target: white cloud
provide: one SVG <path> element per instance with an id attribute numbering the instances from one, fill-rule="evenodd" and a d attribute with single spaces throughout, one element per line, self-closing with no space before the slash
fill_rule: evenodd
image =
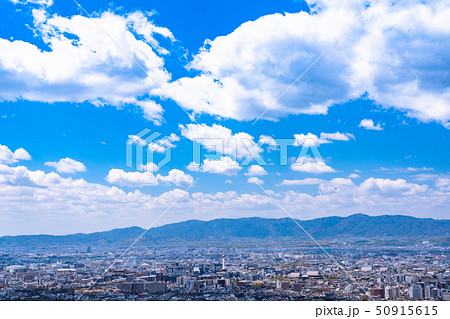
<path id="1" fill-rule="evenodd" d="M 0 229 L 1 234 L 58 233 L 104 230 L 116 227 L 122 227 L 128 223 L 130 219 L 139 218 L 143 222 L 149 218 L 156 218 L 160 213 L 162 209 L 167 208 L 166 198 L 171 197 L 166 193 L 155 197 L 136 191 L 127 193 L 114 186 L 107 186 L 93 183 L 89 183 L 82 179 L 62 178 L 56 173 L 52 172 L 48 174 L 42 171 L 30 171 L 25 166 L 11 167 L 0 164 L 0 210 L 4 213 Z M 175 189 L 170 192 L 174 194 L 181 191 Z M 140 224 L 136 219 L 130 225 Z"/>
<path id="2" fill-rule="evenodd" d="M 292 14 L 275 14 L 262 17 L 255 21 L 246 22 L 227 36 L 222 36 L 207 42 L 205 46 L 195 58 L 190 67 L 203 73 L 195 78 L 182 78 L 169 85 L 166 90 L 180 105 L 192 110 L 240 120 L 247 120 L 256 118 L 281 95 L 284 91 L 338 35 L 338 30 L 342 30 L 353 13 L 342 10 L 338 12 L 329 12 L 325 15 L 310 16 L 304 12 Z M 272 106 L 266 117 L 273 119 L 283 115 L 304 113 L 311 114 L 325 114 L 330 103 L 346 100 L 350 93 L 344 82 L 345 73 L 344 64 L 334 62 L 349 59 L 335 50 L 308 73 L 309 82 L 303 81 L 288 91 L 283 98 Z"/>
<path id="3" fill-rule="evenodd" d="M 147 164 L 141 164 L 138 169 L 140 171 L 149 172 L 153 173 L 158 171 L 159 169 L 159 167 L 155 164 L 152 162 L 147 162 Z"/>
<path id="4" fill-rule="evenodd" d="M 438 178 L 435 183 L 437 187 L 438 187 L 440 191 L 445 192 L 450 192 L 450 178 Z"/>
<path id="5" fill-rule="evenodd" d="M 227 155 L 240 159 L 248 157 L 253 159 L 260 157 L 260 153 L 263 151 L 261 147 L 258 147 L 252 136 L 247 133 L 242 132 L 233 134 L 231 130 L 220 125 L 215 124 L 211 126 L 204 124 L 188 124 L 185 126 L 180 124 L 181 131 L 181 135 L 204 146 L 206 150 L 220 154 Z M 269 143 L 270 141 L 267 137 L 263 137 L 265 142 Z"/>
<path id="6" fill-rule="evenodd" d="M 247 182 L 250 183 L 256 184 L 260 185 L 264 183 L 264 181 L 259 178 L 255 177 L 252 177 L 248 178 Z"/>
<path id="7" fill-rule="evenodd" d="M 344 141 L 348 141 L 351 137 L 351 139 L 355 139 L 354 135 L 349 133 L 344 133 L 336 132 L 334 133 L 321 133 L 320 136 L 321 139 L 329 140 Z"/>
<path id="8" fill-rule="evenodd" d="M 377 124 L 375 125 L 372 119 L 364 119 L 360 121 L 359 127 L 362 127 L 368 130 L 383 130 L 382 126 L 379 124 Z"/>
<path id="9" fill-rule="evenodd" d="M 194 162 L 191 162 L 187 167 L 188 170 L 196 172 L 200 172 L 201 170 L 201 165 Z"/>
<path id="10" fill-rule="evenodd" d="M 67 18 L 55 14 L 51 16 L 43 9 L 33 9 L 34 24 L 33 28 L 37 36 L 47 45 L 49 49 L 43 50 L 28 42 L 0 39 L 0 99 L 5 100 L 14 100 L 21 98 L 32 101 L 55 102 L 80 102 L 89 101 L 97 105 L 107 104 L 122 107 L 128 105 L 135 105 L 141 108 L 145 117 L 156 122 L 161 121 L 162 107 L 146 97 L 152 89 L 158 87 L 155 82 L 162 84 L 170 80 L 170 74 L 165 70 L 162 55 L 169 52 L 160 47 L 154 36 L 160 36 L 173 39 L 172 35 L 168 29 L 155 26 L 142 12 L 136 12 L 122 16 L 107 11 L 92 19 L 78 15 Z M 100 25 L 114 40 L 114 41 L 97 26 Z M 143 71 L 132 59 L 138 61 L 144 69 Z M 114 43 L 115 40 L 121 48 L 126 48 L 127 54 Z"/>
<path id="11" fill-rule="evenodd" d="M 360 189 L 364 191 L 368 191 L 377 192 L 394 196 L 397 194 L 413 194 L 422 193 L 428 190 L 428 185 L 420 185 L 408 183 L 403 179 L 399 179 L 395 180 L 385 179 L 369 178 L 360 185 Z"/>
<path id="12" fill-rule="evenodd" d="M 325 181 L 319 185 L 319 192 L 323 194 L 331 193 L 340 192 L 346 191 L 354 188 L 355 185 L 351 179 L 345 178 L 335 178 L 329 181 Z"/>
<path id="13" fill-rule="evenodd" d="M 415 176 L 414 174 L 414 179 L 418 181 L 425 181 L 436 180 L 439 176 L 440 175 L 432 174 L 416 174 Z"/>
<path id="14" fill-rule="evenodd" d="M 159 184 L 158 179 L 152 174 L 148 172 L 126 172 L 120 169 L 111 169 L 106 177 L 106 181 L 112 184 L 116 184 L 122 186 L 140 187 L 141 186 L 154 186 Z"/>
<path id="15" fill-rule="evenodd" d="M 97 105 L 109 104 L 117 106 L 136 105 L 142 109 L 145 117 L 159 123 L 162 119 L 163 108 L 151 98 L 156 95 L 169 98 L 166 92 L 179 104 L 188 110 L 241 120 L 255 119 L 272 104 L 265 117 L 274 120 L 289 114 L 327 114 L 328 107 L 364 96 L 385 107 L 393 107 L 423 121 L 437 121 L 450 128 L 450 86 L 447 72 L 450 62 L 446 53 L 450 48 L 450 29 L 446 23 L 450 8 L 448 2 L 414 0 L 406 2 L 381 0 L 281 98 L 276 100 L 352 22 L 366 7 L 366 0 L 330 1 L 308 0 L 312 13 L 303 12 L 267 15 L 245 23 L 229 34 L 205 41 L 205 45 L 188 66 L 200 74 L 194 78 L 185 77 L 171 82 L 171 76 L 165 69 L 163 55 L 170 53 L 155 39 L 160 36 L 172 40 L 173 36 L 167 28 L 155 26 L 148 15 L 138 12 L 121 16 L 110 12 L 105 12 L 93 18 L 143 67 L 148 76 L 88 18 L 77 14 L 69 18 L 56 15 L 51 16 L 42 8 L 33 10 L 33 32 L 49 46 L 44 51 L 30 43 L 0 39 L 0 99 L 5 100 L 24 99 L 34 101 L 55 102 L 59 101 L 76 102 L 89 101 Z M 30 0 L 36 3 L 51 4 L 51 0 Z M 164 92 L 155 82 L 163 86 Z"/>
<path id="16" fill-rule="evenodd" d="M 349 175 L 348 178 L 355 179 L 359 178 L 361 176 L 357 175 L 359 174 L 353 173 Z"/>
<path id="17" fill-rule="evenodd" d="M 243 168 L 235 161 L 227 156 L 222 156 L 220 159 L 216 160 L 209 159 L 205 159 L 201 165 L 198 165 L 194 163 L 190 163 L 187 168 L 188 170 L 200 172 L 204 172 L 216 174 L 221 174 L 230 176 L 235 175 Z"/>
<path id="18" fill-rule="evenodd" d="M 333 140 L 338 141 L 348 141 L 354 138 L 353 134 L 336 132 L 334 133 L 324 133 L 322 132 L 319 137 L 316 135 L 311 133 L 303 134 L 294 134 L 295 140 L 293 146 L 302 146 L 309 147 L 314 146 L 318 147 L 322 144 L 332 143 Z"/>
<path id="19" fill-rule="evenodd" d="M 179 203 L 172 206 L 169 214 L 160 223 L 170 223 L 190 219 L 234 218 L 255 216 L 266 217 L 286 217 L 285 213 L 274 205 L 272 200 L 263 194 L 253 193 L 238 193 L 234 191 L 213 193 L 190 193 L 176 188 L 155 196 L 136 190 L 132 192 L 126 192 L 117 187 L 90 183 L 82 179 L 63 178 L 54 172 L 32 171 L 23 166 L 12 167 L 0 163 L 0 209 L 2 213 L 1 234 L 8 234 L 89 232 L 133 225 L 144 226 L 158 217 L 162 211 L 179 198 Z M 278 199 L 283 207 L 297 218 L 306 219 L 334 215 L 346 215 L 361 212 L 373 215 L 388 214 L 407 214 L 413 216 L 447 218 L 450 201 L 449 182 L 443 178 L 430 187 L 400 180 L 378 179 L 370 178 L 358 185 L 345 178 L 336 178 L 329 181 L 320 181 L 317 195 L 293 191 L 277 192 L 268 189 L 271 195 Z"/>
<path id="20" fill-rule="evenodd" d="M 182 170 L 174 169 L 170 170 L 167 176 L 164 176 L 160 174 L 156 176 L 149 172 L 126 172 L 120 169 L 111 169 L 106 177 L 106 181 L 112 184 L 123 186 L 136 187 L 151 186 L 155 186 L 162 182 L 177 185 L 177 186 L 184 185 L 189 185 L 193 183 L 193 178 L 190 174 L 185 174 Z"/>
<path id="21" fill-rule="evenodd" d="M 377 171 L 391 172 L 400 173 L 398 172 L 405 173 L 405 172 L 407 173 L 423 171 L 434 171 L 434 169 L 432 168 L 426 167 L 422 167 L 416 168 L 418 167 L 397 168 L 392 168 L 380 167 Z"/>
<path id="22" fill-rule="evenodd" d="M 251 165 L 248 169 L 247 173 L 245 173 L 245 175 L 252 176 L 261 176 L 269 174 L 267 172 L 262 166 L 258 165 Z"/>
<path id="23" fill-rule="evenodd" d="M 10 167 L 4 164 L 0 164 L 0 183 L 5 184 L 17 186 L 38 186 L 47 187 L 53 184 L 59 184 L 65 181 L 70 181 L 70 179 L 66 180 L 62 179 L 59 175 L 55 173 L 51 173 L 47 174 L 42 171 L 29 171 L 25 166 Z"/>
<path id="24" fill-rule="evenodd" d="M 307 185 L 313 185 L 320 184 L 325 181 L 324 180 L 316 178 L 305 178 L 307 179 L 295 180 L 283 180 L 280 185 L 287 186 Z"/>
<path id="25" fill-rule="evenodd" d="M 177 146 L 172 143 L 180 140 L 180 138 L 175 134 L 173 133 L 169 135 L 156 140 L 151 142 L 147 142 L 143 139 L 136 135 L 130 135 L 128 136 L 129 140 L 130 143 L 134 144 L 138 144 L 146 147 L 153 152 L 162 153 L 164 153 L 167 149 L 176 147 Z"/>
<path id="26" fill-rule="evenodd" d="M 13 152 L 6 146 L 0 144 L 0 163 L 9 164 L 18 162 L 20 160 L 31 160 L 31 156 L 29 154 L 25 149 L 21 148 L 20 148 Z"/>
<path id="27" fill-rule="evenodd" d="M 192 184 L 194 180 L 192 176 L 183 172 L 183 171 L 176 169 L 171 169 L 166 177 L 159 174 L 157 175 L 157 179 L 163 182 L 170 183 L 174 184 L 178 186 L 185 185 L 190 185 Z"/>
<path id="28" fill-rule="evenodd" d="M 8 0 L 11 2 L 15 4 L 36 4 L 42 6 L 48 7 L 53 5 L 53 0 Z"/>
<path id="29" fill-rule="evenodd" d="M 258 142 L 262 144 L 267 145 L 269 150 L 273 150 L 277 149 L 278 144 L 277 143 L 273 137 L 265 135 L 261 135 Z"/>
<path id="30" fill-rule="evenodd" d="M 56 168 L 56 170 L 60 173 L 66 173 L 73 174 L 77 172 L 84 172 L 87 170 L 84 164 L 78 161 L 74 160 L 70 158 L 63 158 L 65 159 L 61 159 L 57 162 L 46 162 L 45 165 L 48 166 Z"/>
<path id="31" fill-rule="evenodd" d="M 385 107 L 394 107 L 424 121 L 436 120 L 446 125 L 450 118 L 450 84 L 447 72 L 450 62 L 446 53 L 450 48 L 450 28 L 446 22 L 450 11 L 449 2 L 431 1 L 394 1 L 380 0 L 367 14 L 280 99 L 272 105 L 264 118 L 275 119 L 290 114 L 326 114 L 329 106 L 360 97 L 365 95 Z M 168 85 L 167 90 L 181 106 L 199 113 L 206 113 L 241 120 L 255 119 L 271 105 L 317 57 L 347 29 L 366 7 L 367 1 L 324 1 L 310 0 L 311 14 L 304 12 L 266 15 L 256 20 L 244 23 L 228 35 L 220 36 L 206 43 L 189 66 L 201 73 L 193 78 L 182 78 Z"/>
<path id="32" fill-rule="evenodd" d="M 412 167 L 407 167 L 407 169 L 406 170 L 411 172 L 424 171 L 431 171 L 435 170 L 433 168 L 425 167 L 418 168 Z"/>
<path id="33" fill-rule="evenodd" d="M 331 143 L 331 141 L 317 137 L 316 135 L 311 133 L 307 133 L 306 135 L 304 134 L 294 134 L 295 141 L 293 145 L 296 146 L 306 146 L 304 147 L 317 146 L 327 143 Z"/>
<path id="34" fill-rule="evenodd" d="M 326 173 L 336 172 L 334 169 L 327 165 L 326 164 L 322 159 L 316 159 L 308 157 L 299 157 L 296 161 L 295 163 L 294 163 L 290 166 L 292 170 L 300 172 L 304 172 L 317 174 Z"/>

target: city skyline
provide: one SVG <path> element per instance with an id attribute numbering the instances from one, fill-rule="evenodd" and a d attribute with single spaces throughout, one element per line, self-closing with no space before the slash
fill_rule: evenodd
<path id="1" fill-rule="evenodd" d="M 14 250 L 4 251 L 0 254 L 0 300 L 90 300 L 131 301 L 144 300 L 163 301 L 204 300 L 290 301 L 313 300 L 320 301 L 409 300 L 450 301 L 448 261 L 448 248 L 424 242 L 419 244 L 399 247 L 378 245 L 368 247 L 350 244 L 328 244 L 324 247 L 334 255 L 327 255 L 317 247 L 299 244 L 273 243 L 259 247 L 249 243 L 245 246 L 223 245 L 219 246 L 207 245 L 161 247 L 157 249 L 144 246 L 131 250 L 129 256 L 121 256 L 122 250 L 90 246 L 48 250 L 44 248 L 27 252 Z M 112 256 L 117 256 L 113 265 L 110 260 Z M 21 264 L 10 264 L 11 259 Z"/>

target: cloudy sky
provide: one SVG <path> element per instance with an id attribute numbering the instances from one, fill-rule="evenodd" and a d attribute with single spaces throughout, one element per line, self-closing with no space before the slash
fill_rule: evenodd
<path id="1" fill-rule="evenodd" d="M 450 1 L 380 1 L 341 0 L 221 1 L 201 0 L 190 2 L 179 0 L 88 1 L 58 0 L 2 0 L 0 6 L 0 235 L 48 233 L 57 234 L 98 231 L 135 225 L 147 227 L 170 206 L 158 224 L 194 219 L 234 218 L 251 216 L 287 217 L 270 197 L 276 200 L 295 217 L 301 219 L 360 213 L 372 215 L 399 214 L 421 217 L 448 218 L 450 208 Z M 126 161 L 127 141 L 132 143 L 132 168 Z M 172 159 L 165 165 L 156 166 L 169 152 Z M 146 150 L 139 161 L 137 145 Z M 151 141 L 147 137 L 156 132 L 161 135 Z M 139 162 L 149 163 L 144 171 Z M 152 161 L 147 149 L 153 150 Z"/>

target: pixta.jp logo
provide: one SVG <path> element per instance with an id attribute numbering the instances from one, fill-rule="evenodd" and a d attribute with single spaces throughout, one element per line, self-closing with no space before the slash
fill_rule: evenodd
<path id="1" fill-rule="evenodd" d="M 153 132 L 147 128 L 135 135 L 130 135 L 126 144 L 126 166 L 141 171 L 146 171 L 152 174 L 160 168 L 170 162 L 171 158 L 171 149 L 173 146 L 174 136 L 165 136 L 161 137 L 162 134 L 158 132 Z M 157 162 L 155 160 L 155 153 L 162 153 L 164 157 Z"/>
<path id="2" fill-rule="evenodd" d="M 286 138 L 282 139 L 269 137 L 261 137 L 257 142 L 250 138 L 245 137 L 235 138 L 209 138 L 194 137 L 189 138 L 192 142 L 192 158 L 188 169 L 200 171 L 205 163 L 209 165 L 216 164 L 224 166 L 245 166 L 256 164 L 263 166 L 270 165 L 264 159 L 264 155 L 270 156 L 267 152 L 271 153 L 271 164 L 277 164 L 281 166 L 287 166 L 291 162 L 291 169 L 308 172 L 317 171 L 325 172 L 333 170 L 325 164 L 313 138 L 305 137 L 299 140 Z M 172 143 L 180 140 L 176 134 L 165 136 L 158 132 L 154 132 L 146 128 L 137 134 L 129 136 L 126 145 L 126 166 L 153 174 L 172 160 L 171 149 L 176 146 Z M 289 150 L 301 146 L 301 151 L 295 156 L 288 157 Z M 277 151 L 279 156 L 273 153 Z M 155 153 L 159 153 L 156 159 Z"/>

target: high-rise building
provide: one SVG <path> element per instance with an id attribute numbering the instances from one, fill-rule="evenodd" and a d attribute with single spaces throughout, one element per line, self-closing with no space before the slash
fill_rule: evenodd
<path id="1" fill-rule="evenodd" d="M 392 287 L 388 286 L 386 286 L 385 289 L 385 297 L 386 299 L 390 299 L 390 300 L 394 299 L 393 296 L 393 291 Z"/>
<path id="2" fill-rule="evenodd" d="M 421 286 L 419 285 L 412 285 L 409 290 L 409 293 L 410 299 L 419 300 L 419 299 L 423 299 L 423 290 Z"/>
<path id="3" fill-rule="evenodd" d="M 437 288 L 432 288 L 430 292 L 431 299 L 433 299 L 433 300 L 437 299 L 438 295 L 438 291 Z"/>
<path id="4" fill-rule="evenodd" d="M 390 300 L 394 300 L 400 297 L 400 288 L 397 286 L 386 286 L 385 289 L 385 298 Z"/>
<path id="5" fill-rule="evenodd" d="M 427 285 L 424 290 L 424 298 L 428 300 L 431 299 L 431 290 L 430 286 Z"/>
<path id="6" fill-rule="evenodd" d="M 370 288 L 369 291 L 370 296 L 372 296 L 374 298 L 384 298 L 385 296 L 385 291 L 381 288 Z"/>
<path id="7" fill-rule="evenodd" d="M 400 298 L 400 288 L 399 286 L 396 286 L 392 287 L 393 298 L 394 300 L 398 298 Z"/>
<path id="8" fill-rule="evenodd" d="M 150 293 L 162 293 L 166 292 L 167 287 L 165 282 L 158 282 L 154 281 L 156 282 L 148 282 L 146 285 L 149 292 Z"/>
<path id="9" fill-rule="evenodd" d="M 222 258 L 222 270 L 223 270 L 227 269 L 225 267 L 225 255 L 223 251 Z"/>

